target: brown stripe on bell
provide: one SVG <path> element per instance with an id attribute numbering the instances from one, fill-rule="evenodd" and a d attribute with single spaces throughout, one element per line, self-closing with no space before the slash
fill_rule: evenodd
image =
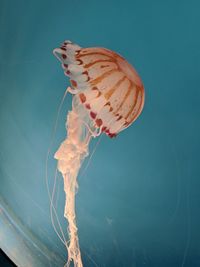
<path id="1" fill-rule="evenodd" d="M 87 109 L 91 109 L 91 107 L 89 103 L 86 103 L 85 106 Z"/>
<path id="2" fill-rule="evenodd" d="M 87 78 L 86 82 L 87 82 L 91 79 L 90 78 L 88 74 L 88 71 L 83 71 L 85 72 L 81 73 L 87 76 Z"/>
<path id="3" fill-rule="evenodd" d="M 92 87 L 92 88 L 93 91 L 97 91 L 98 93 L 96 97 L 98 97 L 102 94 L 98 88 L 96 87 Z"/>
<path id="4" fill-rule="evenodd" d="M 95 112 L 91 111 L 90 114 L 91 118 L 94 119 L 96 118 L 97 114 Z"/>
<path id="5" fill-rule="evenodd" d="M 68 50 L 64 47 L 59 48 L 64 51 Z"/>
<path id="6" fill-rule="evenodd" d="M 74 80 L 70 80 L 72 86 L 76 88 L 77 86 L 77 82 Z"/>
<path id="7" fill-rule="evenodd" d="M 100 76 L 90 82 L 91 85 L 94 86 L 101 82 L 101 81 L 107 77 L 111 74 L 118 71 L 117 69 L 113 69 L 111 70 L 107 72 L 106 72 Z"/>
<path id="8" fill-rule="evenodd" d="M 86 102 L 86 95 L 85 97 L 84 93 L 80 93 L 79 96 L 81 102 L 84 103 Z"/>
<path id="9" fill-rule="evenodd" d="M 67 55 L 66 54 L 62 54 L 62 58 L 65 59 L 67 58 Z"/>
<path id="10" fill-rule="evenodd" d="M 144 101 L 143 92 L 140 87 L 139 89 L 138 87 L 138 91 L 137 100 L 136 104 L 135 104 L 131 114 L 129 115 L 129 119 L 127 118 L 130 124 L 135 121 L 142 111 L 144 105 Z"/>
<path id="11" fill-rule="evenodd" d="M 103 123 L 101 119 L 96 119 L 95 121 L 97 126 L 100 127 L 101 127 L 101 126 Z"/>

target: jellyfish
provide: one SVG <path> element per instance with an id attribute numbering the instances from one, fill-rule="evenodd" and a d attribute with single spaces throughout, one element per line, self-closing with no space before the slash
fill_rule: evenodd
<path id="1" fill-rule="evenodd" d="M 54 156 L 57 161 L 57 169 L 62 174 L 64 182 L 65 199 L 64 216 L 68 222 L 68 229 L 67 229 L 69 240 L 65 243 L 68 253 L 68 257 L 66 266 L 69 267 L 72 263 L 74 267 L 83 267 L 81 256 L 76 220 L 75 205 L 75 197 L 78 187 L 77 177 L 82 164 L 84 160 L 89 154 L 89 144 L 92 139 L 104 134 L 112 138 L 116 137 L 120 132 L 130 126 L 139 117 L 144 105 L 144 88 L 142 82 L 135 69 L 120 55 L 108 49 L 96 47 L 86 48 L 81 48 L 80 46 L 69 41 L 65 41 L 60 47 L 53 50 L 53 53 L 60 62 L 65 74 L 70 79 L 71 87 L 67 87 L 67 92 L 72 93 L 72 110 L 68 112 L 66 123 L 66 138 L 61 144 Z"/>

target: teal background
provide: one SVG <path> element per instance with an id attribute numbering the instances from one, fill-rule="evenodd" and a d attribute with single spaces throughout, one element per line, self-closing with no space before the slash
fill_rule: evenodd
<path id="1" fill-rule="evenodd" d="M 71 40 L 83 47 L 102 46 L 118 52 L 134 65 L 141 77 L 145 86 L 146 98 L 145 106 L 142 114 L 134 124 L 114 139 L 103 136 L 85 173 L 79 177 L 79 191 L 76 198 L 77 218 L 81 248 L 84 266 L 119 267 L 195 267 L 200 266 L 200 219 L 199 212 L 200 190 L 200 167 L 199 163 L 200 135 L 199 117 L 200 113 L 200 33 L 199 1 L 173 0 L 166 1 L 152 0 L 100 1 L 90 0 L 56 1 L 0 0 L 0 7 L 0 194 L 1 198 L 0 245 L 10 258 L 20 266 L 63 266 L 66 260 L 66 251 L 54 232 L 51 224 L 48 198 L 45 181 L 45 159 L 58 106 L 69 83 L 52 51 L 65 40 Z M 53 154 L 65 136 L 64 122 L 67 112 L 71 107 L 71 96 L 68 95 L 62 110 L 54 144 L 49 162 L 49 180 L 52 188 L 54 170 L 56 165 Z M 56 205 L 64 231 L 67 226 L 63 217 L 64 197 L 62 180 L 59 176 L 57 187 L 59 198 Z M 93 141 L 89 150 L 92 151 L 98 139 Z"/>

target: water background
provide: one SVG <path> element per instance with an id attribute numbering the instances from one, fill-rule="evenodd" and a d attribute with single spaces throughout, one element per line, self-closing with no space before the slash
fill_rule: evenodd
<path id="1" fill-rule="evenodd" d="M 158 1 L 137 0 L 83 1 L 79 0 L 67 1 L 40 0 L 28 1 L 0 0 L 0 170 L 0 193 L 1 199 L 0 246 L 18 266 L 63 266 L 66 259 L 66 251 L 53 230 L 50 219 L 49 204 L 45 181 L 45 159 L 58 106 L 69 82 L 63 73 L 58 61 L 52 54 L 52 50 L 66 39 L 77 43 L 83 47 L 99 46 L 108 48 L 121 54 L 136 68 L 144 83 L 146 94 L 146 100 L 143 113 L 135 123 L 113 140 L 103 135 L 85 175 L 79 178 L 79 191 L 77 197 L 77 220 L 84 267 L 200 267 L 200 233 L 199 229 L 200 173 L 200 122 L 200 36 L 199 32 L 200 20 L 199 12 L 200 2 L 196 0 Z M 65 136 L 65 117 L 71 106 L 71 97 L 68 96 L 63 107 L 49 164 L 49 178 L 52 182 L 55 166 L 53 153 Z M 58 198 L 56 205 L 63 228 L 67 227 L 63 215 L 64 196 L 62 178 L 58 177 Z M 95 146 L 96 140 L 91 145 L 91 152 Z"/>

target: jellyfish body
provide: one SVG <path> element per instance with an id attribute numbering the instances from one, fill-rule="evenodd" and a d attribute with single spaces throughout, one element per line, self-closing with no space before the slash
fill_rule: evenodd
<path id="1" fill-rule="evenodd" d="M 103 48 L 83 48 L 66 40 L 59 48 L 54 49 L 53 53 L 61 62 L 65 75 L 70 78 L 71 86 L 67 89 L 73 95 L 72 106 L 72 110 L 68 113 L 66 126 L 67 132 L 67 136 L 60 146 L 54 157 L 58 160 L 58 170 L 61 172 L 64 179 L 64 188 L 66 195 L 65 208 L 64 215 L 68 221 L 68 226 L 69 244 L 66 244 L 68 255 L 67 267 L 69 267 L 73 260 L 73 267 L 83 267 L 82 263 L 76 223 L 75 208 L 75 194 L 78 186 L 77 179 L 79 170 L 83 161 L 88 154 L 88 148 L 91 137 L 98 137 L 102 132 L 112 138 L 129 126 L 135 121 L 142 111 L 144 103 L 144 88 L 140 78 L 134 68 L 122 57 L 118 54 L 110 50 Z"/>

